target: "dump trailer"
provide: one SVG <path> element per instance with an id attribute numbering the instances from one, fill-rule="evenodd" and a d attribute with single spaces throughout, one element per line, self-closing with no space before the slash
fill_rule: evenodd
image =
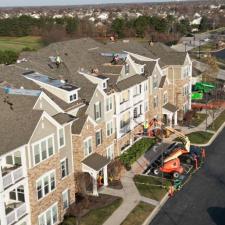
<path id="1" fill-rule="evenodd" d="M 215 85 L 211 84 L 213 83 L 203 82 L 198 82 L 194 85 L 193 90 L 195 91 L 204 92 L 202 93 L 207 93 L 214 89 L 215 89 Z"/>

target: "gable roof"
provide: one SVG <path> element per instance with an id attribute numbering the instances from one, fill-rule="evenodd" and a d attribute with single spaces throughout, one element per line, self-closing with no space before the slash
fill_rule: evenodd
<path id="1" fill-rule="evenodd" d="M 43 111 L 39 110 L 33 110 L 33 107 L 36 102 L 38 97 L 29 96 L 15 95 L 8 95 L 4 93 L 2 89 L 0 89 L 0 107 L 1 111 L 0 118 L 0 133 L 1 141 L 0 156 L 15 149 L 23 145 L 28 143 L 31 136 L 35 128 L 43 113 Z"/>
<path id="2" fill-rule="evenodd" d="M 73 116 L 65 113 L 59 113 L 53 116 L 53 117 L 59 124 L 63 125 L 68 123 L 76 119 L 77 118 Z"/>

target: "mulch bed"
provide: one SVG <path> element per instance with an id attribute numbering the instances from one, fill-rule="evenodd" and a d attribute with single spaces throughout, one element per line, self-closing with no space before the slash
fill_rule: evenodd
<path id="1" fill-rule="evenodd" d="M 104 207 L 112 203 L 116 200 L 120 198 L 118 197 L 109 195 L 101 194 L 98 196 L 93 196 L 89 195 L 85 196 L 80 196 L 76 198 L 76 202 L 70 206 L 69 211 L 68 209 L 67 215 L 71 215 L 76 216 L 78 213 L 81 217 L 83 216 L 93 209 L 96 209 Z"/>
<path id="2" fill-rule="evenodd" d="M 110 181 L 108 187 L 118 190 L 124 189 L 123 188 L 122 184 L 120 180 L 113 180 L 111 183 Z"/>

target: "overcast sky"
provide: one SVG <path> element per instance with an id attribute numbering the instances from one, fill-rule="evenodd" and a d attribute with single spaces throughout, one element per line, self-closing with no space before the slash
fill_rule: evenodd
<path id="1" fill-rule="evenodd" d="M 93 4 L 112 3 L 117 3 L 134 2 L 138 3 L 139 2 L 160 2 L 167 1 L 165 0 L 0 0 L 0 7 L 5 6 L 34 6 L 53 5 L 69 5 L 88 4 Z M 168 1 L 170 0 L 167 0 Z"/>

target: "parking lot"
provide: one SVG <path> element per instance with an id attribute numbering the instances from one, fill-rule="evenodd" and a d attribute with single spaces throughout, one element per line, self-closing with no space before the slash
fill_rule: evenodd
<path id="1" fill-rule="evenodd" d="M 225 160 L 224 142 L 225 130 L 220 134 L 217 138 L 212 145 L 206 148 L 207 156 L 206 161 L 202 168 L 196 172 L 189 181 L 183 188 L 180 192 L 177 192 L 173 198 L 169 199 L 152 222 L 151 225 L 221 225 L 225 225 L 225 172 L 225 167 L 224 158 Z"/>

